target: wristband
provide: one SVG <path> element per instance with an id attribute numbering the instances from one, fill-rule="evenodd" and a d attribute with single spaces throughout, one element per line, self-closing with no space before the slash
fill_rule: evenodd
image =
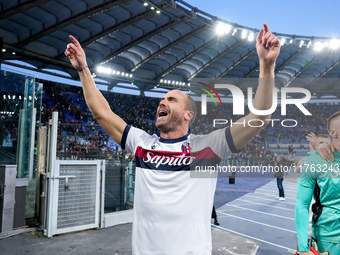
<path id="1" fill-rule="evenodd" d="M 85 67 L 79 69 L 78 71 L 82 71 L 89 66 L 86 65 Z"/>

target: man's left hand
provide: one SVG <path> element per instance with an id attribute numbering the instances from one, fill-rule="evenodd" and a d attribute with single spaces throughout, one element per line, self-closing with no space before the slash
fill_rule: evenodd
<path id="1" fill-rule="evenodd" d="M 316 135 L 312 132 L 310 132 L 306 137 L 307 141 L 309 141 L 310 145 L 311 145 L 313 150 L 315 150 L 319 147 L 319 143 Z"/>
<path id="2" fill-rule="evenodd" d="M 264 23 L 263 25 L 264 27 L 265 28 L 261 29 L 257 37 L 257 40 L 256 47 L 259 59 L 264 63 L 262 64 L 270 65 L 274 65 L 277 58 L 280 52 L 280 43 L 279 38 L 274 35 L 269 29 L 268 25 Z"/>

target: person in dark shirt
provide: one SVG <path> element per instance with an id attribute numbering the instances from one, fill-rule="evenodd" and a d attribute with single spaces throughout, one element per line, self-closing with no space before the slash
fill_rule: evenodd
<path id="1" fill-rule="evenodd" d="M 279 156 L 277 156 L 275 160 L 276 160 L 276 166 L 279 166 L 279 168 L 275 168 L 275 173 L 274 177 L 278 178 L 277 179 L 277 185 L 279 192 L 279 197 L 276 198 L 281 201 L 285 200 L 285 197 L 283 185 L 284 174 L 283 167 L 283 162 L 281 157 Z"/>

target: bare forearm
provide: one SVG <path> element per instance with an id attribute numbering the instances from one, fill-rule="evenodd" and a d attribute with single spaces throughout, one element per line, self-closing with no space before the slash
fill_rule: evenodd
<path id="1" fill-rule="evenodd" d="M 264 115 L 251 112 L 248 115 L 237 121 L 240 123 L 244 123 L 244 128 L 240 125 L 235 125 L 231 127 L 231 133 L 234 140 L 235 148 L 240 149 L 244 146 L 259 132 L 270 122 L 271 114 L 266 114 Z M 254 111 L 263 111 L 271 109 L 273 99 L 274 75 L 274 66 L 260 65 L 260 74 L 259 83 L 254 99 L 252 103 L 253 105 Z"/>
<path id="2" fill-rule="evenodd" d="M 260 61 L 260 69 L 259 82 L 257 90 L 254 98 L 253 105 L 255 109 L 260 111 L 263 110 L 267 110 L 271 108 L 272 107 L 273 99 L 274 77 L 274 73 L 275 65 L 273 64 L 267 64 L 262 62 L 264 61 Z M 263 115 L 259 115 L 251 113 L 250 119 L 259 119 L 263 120 L 270 119 L 271 115 L 272 114 Z"/>
<path id="3" fill-rule="evenodd" d="M 263 60 L 260 60 L 260 71 L 259 78 L 274 78 L 275 64 L 269 63 Z"/>
<path id="4" fill-rule="evenodd" d="M 91 74 L 90 70 L 87 68 L 83 69 L 85 70 L 79 72 L 79 76 L 82 83 L 83 91 L 87 106 L 88 106 L 91 112 L 94 116 L 96 119 L 101 117 L 105 112 L 106 111 L 110 111 L 110 107 L 107 101 L 101 93 L 96 86 Z"/>
<path id="5" fill-rule="evenodd" d="M 258 111 L 262 111 L 261 115 L 256 113 L 257 112 L 252 112 L 245 118 L 250 120 L 255 119 L 260 119 L 266 123 L 270 122 L 268 121 L 271 117 L 270 113 L 263 115 L 264 111 L 271 109 L 273 101 L 274 76 L 274 65 L 272 66 L 261 65 L 260 68 L 260 74 L 258 87 L 252 104 L 253 104 L 254 109 Z M 260 122 L 258 123 L 260 126 Z"/>
<path id="6" fill-rule="evenodd" d="M 122 135 L 125 128 L 126 124 L 119 116 L 112 112 L 109 105 L 107 101 L 101 93 L 96 86 L 94 81 L 88 68 L 87 68 L 80 72 L 79 71 L 79 75 L 82 83 L 84 96 L 87 104 L 91 112 L 98 122 L 107 133 L 119 144 L 121 144 Z"/>

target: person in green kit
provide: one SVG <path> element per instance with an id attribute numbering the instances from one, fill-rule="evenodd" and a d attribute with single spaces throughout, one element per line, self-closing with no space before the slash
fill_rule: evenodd
<path id="1" fill-rule="evenodd" d="M 316 202 L 312 205 L 313 215 L 312 237 L 317 243 L 319 252 L 329 252 L 333 255 L 340 255 L 340 111 L 330 116 L 327 122 L 327 127 L 329 134 L 332 138 L 332 144 L 316 151 L 312 151 L 308 153 L 306 158 L 303 163 L 298 182 L 296 207 L 295 210 L 295 222 L 298 240 L 300 255 L 313 255 L 308 244 L 308 227 L 309 221 L 308 216 L 309 208 L 313 195 Z M 331 151 L 333 152 L 332 158 L 328 155 Z M 333 159 L 334 158 L 333 163 L 329 158 Z"/>

